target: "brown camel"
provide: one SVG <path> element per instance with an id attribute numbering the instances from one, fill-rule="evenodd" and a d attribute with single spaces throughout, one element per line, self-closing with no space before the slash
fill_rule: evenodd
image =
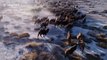
<path id="1" fill-rule="evenodd" d="M 65 50 L 65 57 L 71 55 L 69 54 L 73 54 L 73 52 L 77 49 L 77 45 L 79 44 L 74 45 L 74 46 L 69 48 Z"/>
<path id="2" fill-rule="evenodd" d="M 75 37 L 71 35 L 73 34 L 70 33 L 70 30 L 67 34 L 66 40 L 64 42 L 65 47 L 67 45 L 72 46 L 78 43 L 74 42 L 73 38 Z"/>
<path id="3" fill-rule="evenodd" d="M 79 40 L 79 45 L 82 52 L 83 52 L 85 47 L 84 36 L 82 33 L 79 33 L 77 36 L 78 42 Z"/>

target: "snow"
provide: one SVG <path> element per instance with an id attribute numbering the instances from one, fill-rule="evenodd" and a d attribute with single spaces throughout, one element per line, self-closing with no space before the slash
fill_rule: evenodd
<path id="1" fill-rule="evenodd" d="M 38 1 L 37 3 L 37 0 L 0 0 L 0 15 L 3 15 L 4 18 L 0 21 L 0 39 L 1 41 L 2 37 L 6 35 L 6 32 L 15 32 L 19 34 L 19 33 L 28 32 L 30 34 L 30 38 L 37 38 L 36 35 L 37 37 L 37 32 L 34 31 L 34 28 L 39 26 L 35 25 L 34 26 L 34 22 L 32 22 L 32 17 L 35 15 L 39 16 L 39 18 L 46 17 L 48 16 L 50 18 L 48 19 L 55 18 L 54 14 L 53 14 L 43 7 L 44 5 L 39 3 Z M 90 26 L 94 26 L 99 28 L 105 25 L 107 25 L 107 17 L 101 16 L 103 15 L 96 14 L 88 14 L 88 13 L 88 12 L 93 11 L 98 11 L 100 12 L 104 10 L 107 10 L 107 5 L 106 0 L 88 0 L 89 2 L 84 3 L 84 1 L 78 0 L 80 1 L 76 0 L 75 1 L 76 4 L 77 2 L 79 6 L 79 10 L 84 11 L 82 12 L 86 13 L 90 16 L 88 17 L 87 22 L 87 24 Z M 18 49 L 21 49 L 21 46 L 15 47 L 17 48 L 16 50 L 8 49 L 4 46 L 2 42 L 0 42 L 0 59 L 5 60 L 11 60 L 16 57 L 17 53 L 16 53 Z M 49 26 L 50 30 L 47 36 L 46 37 L 46 38 L 51 37 L 53 37 L 57 39 L 58 38 L 57 36 L 61 35 L 61 37 L 64 37 L 64 33 L 65 33 L 64 29 L 60 28 L 51 25 Z M 86 50 L 87 53 L 92 53 L 90 54 L 99 53 L 99 54 L 102 53 L 107 54 L 107 50 L 102 48 L 98 47 L 95 42 L 93 42 L 88 45 L 89 46 L 91 47 L 91 50 Z M 73 27 L 72 32 L 75 36 L 76 35 L 80 32 L 81 32 L 88 37 L 87 33 L 91 30 L 80 28 L 82 27 Z M 80 50 L 76 50 L 76 54 L 77 53 L 80 55 L 84 57 L 81 52 Z M 51 45 L 48 45 L 49 50 L 50 49 L 52 48 Z M 107 59 L 107 55 L 103 57 L 104 59 L 105 60 Z M 34 3 L 36 3 L 39 4 L 38 6 Z M 33 9 L 37 11 L 32 11 Z M 59 0 L 55 0 L 53 1 L 57 1 Z M 89 18 L 89 17 L 92 17 L 93 18 Z M 52 1 L 54 0 L 50 0 Z M 40 1 L 42 0 L 39 0 Z M 43 3 L 43 0 L 42 1 Z M 38 10 L 39 9 L 41 10 Z"/>
<path id="2" fill-rule="evenodd" d="M 11 49 L 8 49 L 3 45 L 4 44 L 0 42 L 0 60 L 13 60 L 11 59 L 15 58 L 16 54 L 15 56 L 16 52 L 15 51 Z"/>
<path id="3" fill-rule="evenodd" d="M 99 54 L 100 55 L 102 53 L 107 54 L 107 50 L 97 46 L 96 47 L 96 43 L 94 42 L 88 45 L 89 46 L 90 46 L 92 51 L 90 52 L 88 53 L 93 54 L 91 52 L 96 53 L 94 54 Z M 106 60 L 107 56 L 106 54 L 106 57 L 105 55 L 103 59 Z"/>
<path id="4" fill-rule="evenodd" d="M 75 25 L 72 29 L 72 33 L 75 35 L 78 35 L 80 32 L 87 36 L 87 33 L 91 30 L 80 28 L 82 27 L 75 27 Z"/>

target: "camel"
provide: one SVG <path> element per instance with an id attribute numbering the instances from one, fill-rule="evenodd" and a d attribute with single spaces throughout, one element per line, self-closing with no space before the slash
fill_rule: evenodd
<path id="1" fill-rule="evenodd" d="M 65 50 L 65 57 L 71 55 L 69 54 L 73 54 L 73 52 L 77 49 L 77 45 L 79 44 L 74 45 L 74 46 L 69 48 Z"/>
<path id="2" fill-rule="evenodd" d="M 67 40 L 70 39 L 72 39 L 72 36 L 70 31 L 68 31 L 67 36 Z"/>
<path id="3" fill-rule="evenodd" d="M 66 37 L 66 41 L 64 41 L 64 45 L 67 45 L 72 46 L 76 44 L 76 42 L 74 42 L 73 38 L 75 37 L 73 36 L 72 35 L 70 31 L 69 30 Z"/>
<path id="4" fill-rule="evenodd" d="M 72 36 L 70 30 L 67 34 L 67 38 L 69 45 L 71 42 Z"/>
<path id="5" fill-rule="evenodd" d="M 85 47 L 84 36 L 82 33 L 79 33 L 77 36 L 78 42 L 79 40 L 79 45 L 82 52 L 83 52 Z"/>
<path id="6" fill-rule="evenodd" d="M 85 45 L 84 41 L 81 40 L 79 43 L 80 48 L 83 53 L 84 51 Z"/>
<path id="7" fill-rule="evenodd" d="M 59 26 L 61 24 L 61 20 L 56 20 L 55 23 L 56 26 Z"/>
<path id="8" fill-rule="evenodd" d="M 49 28 L 43 28 L 41 29 L 40 29 L 38 33 L 38 37 L 44 35 L 42 36 L 47 35 L 48 31 L 49 33 Z"/>
<path id="9" fill-rule="evenodd" d="M 38 23 L 40 24 L 40 28 L 46 27 L 45 28 L 47 27 L 49 23 L 49 19 L 46 17 L 44 17 L 44 18 L 36 20 L 35 23 L 35 24 Z"/>
<path id="10" fill-rule="evenodd" d="M 40 26 L 40 28 L 46 28 L 48 26 L 48 22 L 42 22 Z"/>
<path id="11" fill-rule="evenodd" d="M 75 42 L 72 41 L 72 35 L 70 31 L 68 31 L 67 34 L 66 39 L 64 39 L 64 44 L 65 46 L 70 45 L 71 46 L 75 45 Z"/>
<path id="12" fill-rule="evenodd" d="M 79 40 L 83 40 L 84 39 L 84 35 L 81 33 L 80 32 L 77 36 L 78 41 Z"/>
<path id="13" fill-rule="evenodd" d="M 48 22 L 51 24 L 55 24 L 56 19 L 52 19 Z"/>
<path id="14" fill-rule="evenodd" d="M 35 20 L 34 24 L 38 23 L 36 24 L 38 24 L 42 22 L 42 20 L 38 19 L 36 20 Z"/>

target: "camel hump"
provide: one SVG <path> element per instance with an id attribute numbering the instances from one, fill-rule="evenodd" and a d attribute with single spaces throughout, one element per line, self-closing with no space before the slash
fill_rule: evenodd
<path id="1" fill-rule="evenodd" d="M 83 34 L 81 33 L 80 32 L 77 36 L 77 39 L 83 38 Z"/>

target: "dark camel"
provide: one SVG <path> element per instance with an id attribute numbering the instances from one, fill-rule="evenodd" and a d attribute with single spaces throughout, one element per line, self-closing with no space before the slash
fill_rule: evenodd
<path id="1" fill-rule="evenodd" d="M 47 35 L 48 31 L 49 33 L 49 28 L 44 28 L 40 29 L 38 33 L 38 37 L 43 35 L 43 36 Z"/>

